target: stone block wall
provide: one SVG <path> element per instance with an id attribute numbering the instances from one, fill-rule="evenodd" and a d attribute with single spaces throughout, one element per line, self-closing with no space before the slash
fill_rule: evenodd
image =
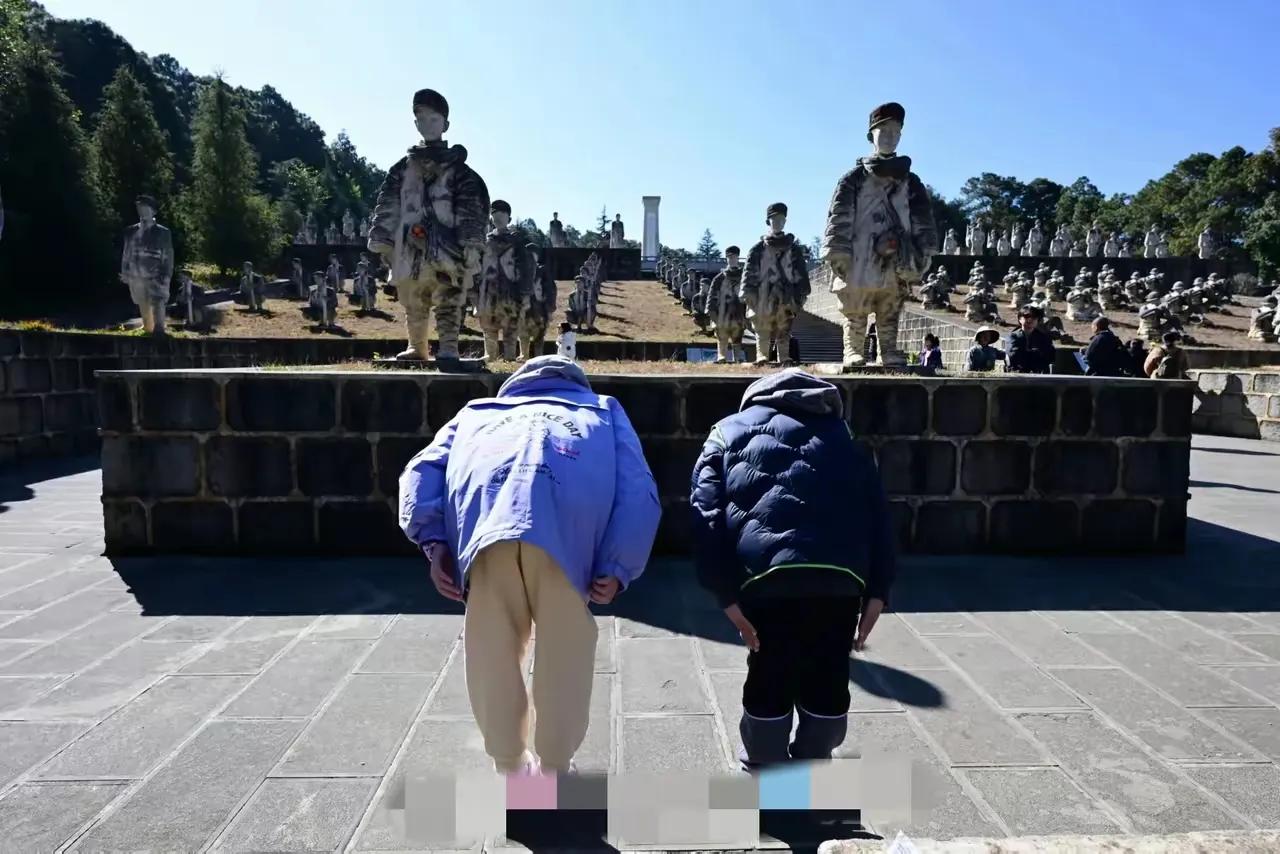
<path id="1" fill-rule="evenodd" d="M 271 554 L 280 553 L 412 554 L 396 526 L 397 482 L 404 465 L 468 400 L 493 394 L 503 376 L 469 377 L 407 373 L 180 371 L 109 373 L 99 379 L 106 538 L 109 553 Z M 1069 377 L 972 379 L 865 376 L 838 377 L 852 431 L 877 457 L 901 546 L 918 552 L 1055 552 L 1181 550 L 1184 542 L 1193 384 L 1186 382 L 1105 381 Z M 685 554 L 689 548 L 688 490 L 692 468 L 709 428 L 737 409 L 749 376 L 597 376 L 594 387 L 621 400 L 641 437 L 665 507 L 657 552 Z"/>
<path id="2" fill-rule="evenodd" d="M 1263 371 L 1193 370 L 1188 372 L 1197 385 L 1193 410 L 1192 425 L 1196 433 L 1280 441 L 1280 370 Z"/>
<path id="3" fill-rule="evenodd" d="M 0 466 L 26 459 L 67 456 L 93 452 L 98 448 L 97 409 L 94 404 L 95 372 L 105 370 L 222 368 L 268 365 L 325 365 L 389 355 L 404 348 L 404 339 L 344 339 L 328 338 L 262 339 L 172 338 L 158 340 L 142 336 L 0 329 Z M 683 342 L 583 341 L 577 345 L 580 359 L 684 360 L 689 344 Z M 477 341 L 463 341 L 464 355 L 481 356 L 482 344 Z M 554 352 L 554 342 L 547 342 L 547 352 Z"/>

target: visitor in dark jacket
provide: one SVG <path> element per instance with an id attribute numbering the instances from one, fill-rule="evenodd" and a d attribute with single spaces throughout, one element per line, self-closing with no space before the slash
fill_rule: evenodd
<path id="1" fill-rule="evenodd" d="M 1094 334 L 1084 353 L 1084 357 L 1087 367 L 1086 374 L 1093 376 L 1116 377 L 1132 375 L 1132 364 L 1128 350 L 1111 329 L 1109 318 L 1099 317 L 1093 321 L 1092 328 Z"/>
<path id="2" fill-rule="evenodd" d="M 931 333 L 927 333 L 923 338 L 922 350 L 919 355 L 919 366 L 939 370 L 943 368 L 942 354 L 939 339 Z"/>
<path id="3" fill-rule="evenodd" d="M 1038 306 L 1028 305 L 1021 308 L 1018 315 L 1020 328 L 1014 331 L 1010 337 L 1008 357 L 1008 367 L 1011 372 L 1045 374 L 1050 373 L 1054 362 L 1054 348 L 1050 336 L 1038 327 L 1044 313 Z"/>
<path id="4" fill-rule="evenodd" d="M 846 714 L 850 705 L 848 661 L 850 649 L 862 649 L 887 600 L 896 569 L 894 532 L 885 495 L 873 458 L 855 442 L 844 419 L 841 395 L 835 386 L 795 369 L 764 377 L 746 389 L 739 412 L 720 421 L 710 432 L 693 472 L 691 497 L 698 576 L 740 633 L 749 651 L 740 730 L 744 747 L 743 765 L 747 770 L 791 759 L 827 759 L 846 736 Z M 795 739 L 791 739 L 793 711 L 799 716 Z"/>

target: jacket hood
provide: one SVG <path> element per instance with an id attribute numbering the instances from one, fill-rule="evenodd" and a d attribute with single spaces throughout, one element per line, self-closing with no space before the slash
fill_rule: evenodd
<path id="1" fill-rule="evenodd" d="M 515 397 L 533 389 L 534 384 L 541 386 L 548 380 L 557 381 L 549 385 L 575 385 L 589 392 L 591 387 L 584 371 L 573 360 L 557 355 L 548 355 L 529 360 L 507 378 L 499 389 L 497 397 Z"/>
<path id="2" fill-rule="evenodd" d="M 740 409 L 745 410 L 752 406 L 761 405 L 784 411 L 823 415 L 843 415 L 843 401 L 837 388 L 833 385 L 797 369 L 789 369 L 762 378 L 751 384 L 744 394 Z"/>

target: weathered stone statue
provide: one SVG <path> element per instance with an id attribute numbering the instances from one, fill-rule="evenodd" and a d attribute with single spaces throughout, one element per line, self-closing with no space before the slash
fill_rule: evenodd
<path id="1" fill-rule="evenodd" d="M 336 291 L 328 285 L 325 273 L 321 271 L 315 271 L 312 276 L 313 282 L 309 291 L 310 303 L 309 308 L 321 328 L 329 328 L 333 326 L 338 304 L 338 297 Z"/>
<path id="2" fill-rule="evenodd" d="M 1084 241 L 1078 239 L 1073 243 L 1070 253 L 1070 257 L 1085 257 L 1086 252 Z"/>
<path id="3" fill-rule="evenodd" d="M 1166 258 L 1170 257 L 1170 250 L 1167 239 L 1167 233 L 1162 232 L 1157 243 L 1155 253 L 1155 258 Z"/>
<path id="4" fill-rule="evenodd" d="M 985 289 L 989 286 L 984 266 L 981 261 L 975 261 L 969 272 L 966 284 L 971 290 L 980 289 Z"/>
<path id="5" fill-rule="evenodd" d="M 1103 257 L 1112 258 L 1118 257 L 1120 248 L 1114 233 L 1108 231 L 1103 247 Z"/>
<path id="6" fill-rule="evenodd" d="M 1044 244 L 1044 234 L 1039 220 L 1036 220 L 1028 234 L 1027 242 L 1023 253 L 1028 256 L 1037 256 L 1041 254 L 1041 250 Z"/>
<path id="7" fill-rule="evenodd" d="M 1030 301 L 1033 290 L 1033 286 L 1030 274 L 1024 271 L 1017 276 L 1011 288 L 1011 295 L 1010 308 L 1016 310 L 1020 309 Z"/>
<path id="8" fill-rule="evenodd" d="M 368 214 L 361 222 L 359 237 L 363 240 L 367 240 L 370 231 L 372 227 L 372 215 Z"/>
<path id="9" fill-rule="evenodd" d="M 1276 329 L 1277 306 L 1280 302 L 1275 295 L 1269 295 L 1262 300 L 1260 305 L 1255 308 L 1251 314 L 1248 338 L 1269 343 L 1273 343 L 1276 339 Z"/>
<path id="10" fill-rule="evenodd" d="M 476 319 L 483 333 L 485 358 L 492 361 L 501 358 L 512 360 L 518 356 L 517 330 L 522 306 L 532 293 L 534 272 L 526 248 L 527 238 L 521 230 L 510 228 L 511 206 L 501 199 L 492 201 L 489 210 L 492 227 L 487 236 L 483 256 L 482 270 L 476 302 Z"/>
<path id="11" fill-rule="evenodd" d="M 930 197 L 919 177 L 910 170 L 911 159 L 896 153 L 905 116 L 903 106 L 888 102 L 870 113 L 868 139 L 874 145 L 874 153 L 860 159 L 857 166 L 840 179 L 830 204 L 821 255 L 833 269 L 832 290 L 837 293 L 845 319 L 843 361 L 847 366 L 863 362 L 868 315 L 874 312 L 881 364 L 904 366 L 908 358 L 897 346 L 899 316 L 903 304 L 928 267 L 938 244 Z M 797 280 L 803 275 L 805 297 L 808 292 L 808 274 L 796 273 Z M 778 340 L 780 355 L 788 341 Z M 789 338 L 791 321 L 787 320 L 785 337 Z"/>
<path id="12" fill-rule="evenodd" d="M 938 286 L 943 289 L 944 293 L 949 294 L 955 291 L 955 285 L 950 279 L 949 274 L 946 267 L 940 267 L 935 274 L 935 280 Z"/>
<path id="13" fill-rule="evenodd" d="M 1022 223 L 1015 223 L 1011 230 L 1010 242 L 1013 254 L 1020 255 L 1027 239 L 1025 233 Z"/>
<path id="14" fill-rule="evenodd" d="M 332 246 L 337 245 L 341 243 L 339 228 L 336 224 L 330 223 L 325 232 L 325 240 L 327 245 Z"/>
<path id="15" fill-rule="evenodd" d="M 1200 234 L 1197 241 L 1199 258 L 1203 260 L 1212 258 L 1216 250 L 1216 245 L 1212 233 L 1207 225 Z"/>
<path id="16" fill-rule="evenodd" d="M 566 247 L 568 243 L 567 237 L 562 224 L 558 217 L 558 212 L 553 212 L 553 216 L 549 226 L 548 235 L 552 248 L 559 248 Z"/>
<path id="17" fill-rule="evenodd" d="M 195 304 L 195 297 L 196 287 L 191 272 L 184 268 L 179 274 L 179 303 L 183 310 L 187 327 L 194 327 L 202 321 L 202 312 Z"/>
<path id="18" fill-rule="evenodd" d="M 757 362 L 768 362 L 772 346 L 776 345 L 779 361 L 786 361 L 789 353 L 792 323 L 810 293 L 810 284 L 804 249 L 794 235 L 784 232 L 787 215 L 787 206 L 780 202 L 769 205 L 766 215 L 769 231 L 750 250 L 744 271 L 740 295 L 747 306 L 749 318 L 757 335 Z M 823 256 L 848 275 L 852 262 L 845 261 L 853 254 L 852 236 L 845 227 L 856 213 L 840 204 L 839 212 L 829 216 Z M 846 332 L 845 353 L 849 351 L 849 337 Z"/>
<path id="19" fill-rule="evenodd" d="M 308 291 L 305 274 L 301 260 L 298 258 L 293 258 L 291 263 L 290 282 L 296 296 L 300 299 L 306 299 Z"/>
<path id="20" fill-rule="evenodd" d="M 1047 284 L 1051 299 L 1058 301 L 1063 301 L 1066 297 L 1068 290 L 1065 278 L 1060 270 L 1054 269 L 1049 277 Z"/>
<path id="21" fill-rule="evenodd" d="M 329 263 L 326 269 L 326 279 L 328 284 L 338 293 L 342 293 L 344 289 L 344 272 L 336 254 L 329 255 Z"/>
<path id="22" fill-rule="evenodd" d="M 621 220 L 620 214 L 616 214 L 614 222 L 610 226 L 609 248 L 614 249 L 619 249 L 624 248 L 624 226 Z"/>
<path id="23" fill-rule="evenodd" d="M 952 255 L 959 254 L 959 246 L 957 236 L 954 228 L 949 228 L 943 241 L 942 250 L 942 254 L 947 255 Z"/>
<path id="24" fill-rule="evenodd" d="M 694 305 L 696 298 L 699 280 L 699 274 L 691 269 L 686 270 L 684 281 L 681 284 L 681 301 L 684 312 L 687 316 L 692 316 L 694 312 Z"/>
<path id="25" fill-rule="evenodd" d="M 726 266 L 711 280 L 704 309 L 712 322 L 717 339 L 717 363 L 735 362 L 743 359 L 742 340 L 746 325 L 746 306 L 741 296 L 743 269 L 740 263 L 740 249 L 736 246 L 730 246 L 725 250 Z"/>
<path id="26" fill-rule="evenodd" d="M 350 243 L 354 242 L 356 236 L 355 231 L 355 221 L 350 209 L 344 212 L 342 219 L 342 235 L 344 243 Z"/>
<path id="27" fill-rule="evenodd" d="M 1006 256 L 1010 255 L 1012 250 L 1011 233 L 1001 233 L 997 245 L 997 252 L 999 256 Z"/>
<path id="28" fill-rule="evenodd" d="M 588 333 L 597 333 L 596 323 L 599 298 L 605 274 L 603 260 L 597 253 L 593 252 L 584 268 L 586 273 L 586 286 L 584 310 Z"/>
<path id="29" fill-rule="evenodd" d="M 305 243 L 310 245 L 314 245 L 318 242 L 320 235 L 319 228 L 313 211 L 307 215 L 304 225 Z"/>
<path id="30" fill-rule="evenodd" d="M 581 271 L 574 279 L 574 291 L 570 294 L 566 318 L 570 323 L 574 324 L 578 332 L 584 332 L 587 314 L 586 309 L 588 302 L 589 287 L 587 274 Z"/>
<path id="31" fill-rule="evenodd" d="M 536 243 L 528 243 L 525 247 L 533 271 L 532 288 L 522 305 L 518 326 L 517 337 L 520 344 L 520 358 L 526 361 L 542 354 L 545 347 L 546 333 L 556 310 L 556 285 L 548 267 L 538 261 L 542 250 Z"/>
<path id="32" fill-rule="evenodd" d="M 1129 240 L 1126 238 L 1120 239 L 1120 246 L 1116 257 L 1123 258 L 1128 258 L 1132 257 L 1132 253 Z"/>
<path id="33" fill-rule="evenodd" d="M 165 307 L 169 299 L 174 263 L 174 255 L 170 230 L 156 222 L 157 204 L 153 196 L 141 195 L 135 200 L 139 221 L 125 230 L 119 280 L 128 286 L 132 302 L 138 307 L 145 332 L 161 335 L 165 334 Z"/>
<path id="34" fill-rule="evenodd" d="M 1069 250 L 1069 236 L 1066 232 L 1065 226 L 1058 229 L 1050 243 L 1050 255 L 1053 257 L 1067 257 Z"/>
<path id="35" fill-rule="evenodd" d="M 1093 272 L 1087 268 L 1083 268 L 1078 271 L 1073 284 L 1074 289 L 1081 290 L 1091 290 L 1094 288 L 1095 278 Z"/>
<path id="36" fill-rule="evenodd" d="M 1161 295 L 1153 291 L 1146 295 L 1146 303 L 1139 309 L 1138 314 L 1139 321 L 1138 336 L 1148 343 L 1156 343 L 1160 341 L 1162 336 L 1170 327 L 1171 315 L 1161 302 Z"/>
<path id="37" fill-rule="evenodd" d="M 702 275 L 698 281 L 698 286 L 693 303 L 693 315 L 695 324 L 701 332 L 708 332 L 711 321 L 709 313 L 706 311 L 707 299 L 710 290 L 711 278 Z"/>
<path id="38" fill-rule="evenodd" d="M 995 228 L 993 227 L 987 232 L 987 239 L 986 250 L 988 254 L 995 254 L 998 252 L 999 236 Z"/>
<path id="39" fill-rule="evenodd" d="M 1097 291 L 1098 303 L 1104 312 L 1118 310 L 1124 308 L 1127 302 L 1121 283 L 1110 273 L 1100 279 Z"/>
<path id="40" fill-rule="evenodd" d="M 1086 235 L 1085 242 L 1085 253 L 1087 257 L 1097 257 L 1101 254 L 1104 241 L 1104 237 L 1103 232 L 1098 221 L 1094 220 Z"/>
<path id="41" fill-rule="evenodd" d="M 970 253 L 976 256 L 980 256 L 985 253 L 986 245 L 986 231 L 981 220 L 975 217 L 969 225 L 966 237 Z"/>
<path id="42" fill-rule="evenodd" d="M 459 145 L 450 146 L 442 139 L 449 126 L 449 107 L 443 96 L 426 88 L 413 95 L 413 113 L 422 141 L 391 167 L 380 190 L 368 247 L 386 257 L 391 270 L 391 277 L 406 312 L 408 348 L 396 357 L 407 361 L 428 358 L 428 319 L 434 308 L 440 360 L 456 360 L 463 305 L 479 271 L 485 241 L 489 194 L 483 179 L 466 164 L 467 149 Z"/>
<path id="43" fill-rule="evenodd" d="M 1092 289 L 1087 288 L 1075 287 L 1067 295 L 1067 302 L 1068 308 L 1067 315 L 1069 320 L 1080 322 L 1090 322 L 1101 314 L 1101 308 L 1097 303 Z"/>
<path id="44" fill-rule="evenodd" d="M 370 261 L 367 256 L 363 256 L 357 263 L 353 278 L 353 290 L 360 300 L 361 309 L 366 312 L 372 311 L 376 308 L 377 282 L 370 268 Z"/>
<path id="45" fill-rule="evenodd" d="M 1148 290 L 1154 292 L 1159 296 L 1163 296 L 1168 290 L 1164 280 L 1164 275 L 1157 267 L 1152 267 L 1146 277 L 1146 285 Z"/>
<path id="46" fill-rule="evenodd" d="M 998 305 L 995 295 L 990 289 L 973 289 L 965 296 L 964 301 L 966 308 L 966 319 L 971 322 L 999 321 Z"/>
<path id="47" fill-rule="evenodd" d="M 1003 286 L 1003 293 L 1010 296 L 1014 284 L 1017 280 L 1019 271 L 1015 268 L 1010 268 L 1003 278 L 1002 282 Z"/>
<path id="48" fill-rule="evenodd" d="M 247 261 L 242 264 L 242 272 L 240 280 L 240 290 L 251 310 L 260 312 L 263 308 L 263 301 L 265 286 L 265 281 L 263 277 L 255 272 L 253 264 Z"/>
<path id="49" fill-rule="evenodd" d="M 1041 263 L 1036 269 L 1033 275 L 1033 286 L 1036 291 L 1045 291 L 1047 296 L 1048 285 L 1048 281 L 1051 271 L 1047 264 Z"/>
<path id="50" fill-rule="evenodd" d="M 1160 237 L 1160 233 L 1156 225 L 1153 222 L 1146 234 L 1144 245 L 1145 252 L 1143 257 L 1152 258 L 1156 257 L 1156 248 L 1159 242 Z"/>
<path id="51" fill-rule="evenodd" d="M 919 297 L 922 309 L 943 310 L 950 308 L 948 293 L 944 285 L 940 284 L 936 273 L 926 276 L 920 288 Z"/>

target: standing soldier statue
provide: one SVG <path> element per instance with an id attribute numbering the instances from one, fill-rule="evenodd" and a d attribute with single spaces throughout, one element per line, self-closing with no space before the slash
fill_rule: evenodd
<path id="1" fill-rule="evenodd" d="M 779 361 L 788 361 L 792 323 L 809 295 L 810 285 L 805 251 L 793 234 L 784 233 L 788 210 L 785 204 L 779 202 L 768 206 L 766 217 L 770 230 L 750 249 L 742 281 L 741 296 L 745 303 L 757 337 L 757 363 L 769 362 L 771 346 L 776 345 Z"/>
<path id="2" fill-rule="evenodd" d="M 619 249 L 624 248 L 624 227 L 620 213 L 615 215 L 615 220 L 610 226 L 609 249 Z"/>
<path id="3" fill-rule="evenodd" d="M 739 264 L 740 250 L 738 246 L 730 246 L 725 251 L 727 266 L 712 279 L 707 295 L 704 311 L 714 325 L 717 342 L 717 363 L 738 362 L 742 352 L 742 340 L 746 322 L 746 308 L 740 296 L 743 269 Z"/>
<path id="4" fill-rule="evenodd" d="M 543 354 L 547 328 L 556 310 L 556 284 L 547 266 L 539 262 L 540 246 L 529 242 L 526 246 L 530 266 L 533 270 L 532 289 L 526 295 L 521 306 L 517 336 L 520 344 L 520 359 L 527 360 Z"/>
<path id="5" fill-rule="evenodd" d="M 868 138 L 876 148 L 872 154 L 860 159 L 857 166 L 840 179 L 830 205 L 821 254 L 834 271 L 832 290 L 837 293 L 845 319 L 843 357 L 846 367 L 862 363 L 869 314 L 874 313 L 882 365 L 906 365 L 906 358 L 897 341 L 900 310 L 927 268 L 937 248 L 937 236 L 928 193 L 918 176 L 910 170 L 911 158 L 896 154 L 906 110 L 896 102 L 877 106 L 870 116 Z"/>
<path id="6" fill-rule="evenodd" d="M 396 356 L 402 360 L 425 360 L 429 354 L 428 319 L 434 308 L 440 360 L 458 360 L 458 334 L 467 293 L 479 271 L 485 239 L 489 194 L 483 179 L 466 164 L 467 149 L 459 145 L 450 146 L 442 139 L 449 126 L 449 106 L 442 95 L 427 88 L 413 95 L 414 120 L 423 142 L 411 148 L 406 156 L 391 167 L 380 190 L 367 246 L 385 257 L 406 312 L 408 348 Z"/>
<path id="7" fill-rule="evenodd" d="M 292 258 L 290 280 L 298 299 L 306 299 L 307 295 L 307 286 L 303 266 L 300 258 Z"/>
<path id="8" fill-rule="evenodd" d="M 119 279 L 128 286 L 132 300 L 140 311 L 144 331 L 164 336 L 166 311 L 174 265 L 174 254 L 170 230 L 156 222 L 157 203 L 152 196 L 141 195 L 135 200 L 139 221 L 125 230 Z"/>
<path id="9" fill-rule="evenodd" d="M 517 353 L 517 332 L 522 306 L 532 289 L 534 271 L 527 253 L 525 235 L 519 230 L 510 228 L 511 206 L 503 200 L 495 200 L 489 208 L 493 228 L 488 234 L 484 251 L 479 291 L 476 299 L 477 319 L 483 333 L 485 359 L 516 359 Z"/>

